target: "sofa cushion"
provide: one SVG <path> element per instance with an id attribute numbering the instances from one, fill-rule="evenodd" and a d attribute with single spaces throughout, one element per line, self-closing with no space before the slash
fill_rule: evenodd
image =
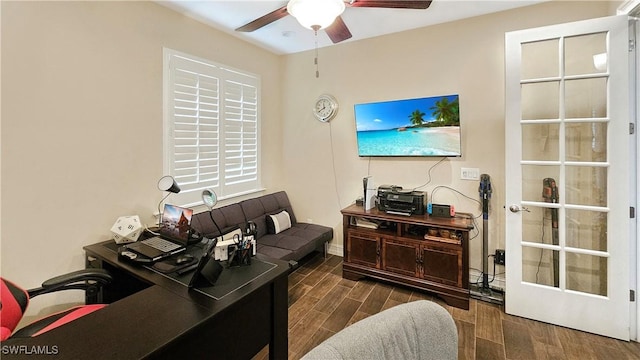
<path id="1" fill-rule="evenodd" d="M 294 260 L 298 261 L 308 254 L 312 253 L 316 249 L 315 242 L 311 241 L 301 241 L 301 239 L 296 237 L 285 236 L 268 234 L 262 239 L 266 241 L 258 242 L 257 249 L 259 253 L 263 254 L 284 260 Z"/>
<path id="2" fill-rule="evenodd" d="M 292 226 L 297 222 L 292 208 L 287 195 L 283 190 L 272 194 L 265 195 L 240 202 L 240 205 L 243 211 L 247 221 L 253 221 L 256 225 L 257 229 L 256 239 L 259 239 L 268 233 L 266 219 L 266 214 L 274 214 L 284 210 L 286 210 L 290 217 Z"/>
<path id="3" fill-rule="evenodd" d="M 258 198 L 243 200 L 240 204 L 243 211 L 247 221 L 253 221 L 256 225 L 256 240 L 267 234 L 267 228 L 264 208 L 262 204 Z"/>
<path id="4" fill-rule="evenodd" d="M 266 221 L 267 229 L 268 234 L 278 234 L 285 230 L 291 228 L 291 220 L 290 216 L 287 211 L 284 210 L 278 213 L 267 215 Z"/>
<path id="5" fill-rule="evenodd" d="M 293 253 L 291 250 L 279 248 L 262 244 L 257 244 L 257 252 L 266 256 L 276 259 L 291 260 L 291 254 Z"/>
<path id="6" fill-rule="evenodd" d="M 260 244 L 277 248 L 291 249 L 291 253 L 281 259 L 286 260 L 299 260 L 315 250 L 322 248 L 323 244 L 333 238 L 333 229 L 319 225 L 303 223 L 297 223 L 290 228 L 278 234 L 265 234 L 258 242 L 258 252 L 260 248 Z"/>
<path id="7" fill-rule="evenodd" d="M 297 221 L 294 215 L 294 213 L 286 192 L 282 191 L 260 197 L 259 199 L 263 207 L 266 214 L 272 214 L 278 212 L 282 210 L 286 210 L 290 215 L 292 224 L 296 223 Z"/>
<path id="8" fill-rule="evenodd" d="M 242 207 L 236 203 L 213 209 L 211 212 L 207 211 L 193 215 L 192 220 L 192 228 L 205 236 L 211 237 L 220 235 L 216 227 L 216 223 L 224 235 L 228 232 L 245 224 L 245 218 Z M 215 225 L 212 220 L 212 216 L 215 221 Z"/>
<path id="9" fill-rule="evenodd" d="M 302 240 L 306 240 L 297 236 L 292 236 L 284 234 L 278 234 L 276 235 L 272 234 L 268 234 L 261 239 L 260 243 L 263 244 L 280 248 L 289 249 L 293 251 L 296 251 L 304 245 L 307 241 Z"/>

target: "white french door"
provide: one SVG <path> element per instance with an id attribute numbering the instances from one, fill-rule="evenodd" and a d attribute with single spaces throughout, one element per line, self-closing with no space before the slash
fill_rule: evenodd
<path id="1" fill-rule="evenodd" d="M 629 291 L 630 191 L 629 148 L 631 139 L 629 113 L 629 25 L 627 16 L 616 16 L 506 33 L 506 250 L 507 258 L 505 311 L 511 314 L 625 340 L 629 339 Z"/>

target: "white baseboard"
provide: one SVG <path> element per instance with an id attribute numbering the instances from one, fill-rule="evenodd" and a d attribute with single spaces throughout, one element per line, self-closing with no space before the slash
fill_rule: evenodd
<path id="1" fill-rule="evenodd" d="M 343 246 L 341 245 L 332 244 L 330 241 L 329 245 L 328 250 L 327 250 L 329 254 L 338 256 L 343 257 L 344 252 L 343 251 Z"/>

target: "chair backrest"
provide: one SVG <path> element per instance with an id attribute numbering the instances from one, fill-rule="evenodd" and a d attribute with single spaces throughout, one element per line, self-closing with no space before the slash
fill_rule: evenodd
<path id="1" fill-rule="evenodd" d="M 29 297 L 26 291 L 13 283 L 0 277 L 0 341 L 3 341 L 10 337 L 20 321 L 27 308 L 29 301 Z"/>

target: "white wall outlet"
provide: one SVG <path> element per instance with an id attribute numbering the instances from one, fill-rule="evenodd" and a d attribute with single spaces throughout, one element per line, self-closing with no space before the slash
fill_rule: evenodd
<path id="1" fill-rule="evenodd" d="M 479 180 L 480 178 L 480 172 L 478 168 L 461 168 L 461 179 L 464 180 Z"/>

